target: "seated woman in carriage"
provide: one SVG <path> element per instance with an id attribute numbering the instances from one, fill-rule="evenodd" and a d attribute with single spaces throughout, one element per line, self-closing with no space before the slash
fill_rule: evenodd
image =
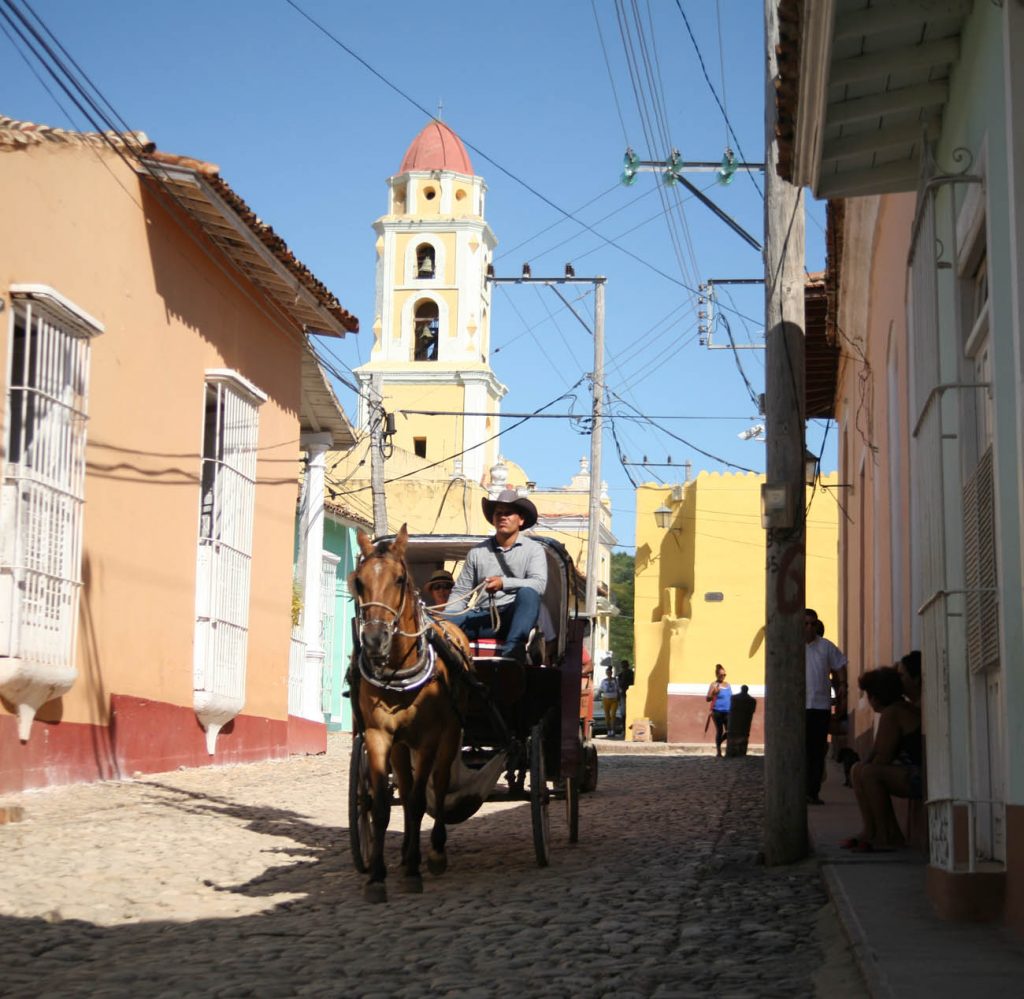
<path id="1" fill-rule="evenodd" d="M 538 514 L 533 502 L 511 490 L 505 490 L 495 499 L 484 498 L 482 504 L 484 515 L 495 527 L 495 534 L 469 551 L 449 601 L 445 617 L 463 630 L 469 638 L 496 637 L 502 640 L 499 655 L 525 662 L 527 642 L 531 631 L 538 622 L 542 599 L 547 583 L 547 559 L 540 543 L 522 534 L 536 523 Z M 500 623 L 495 631 L 489 605 L 466 610 L 468 599 L 473 590 L 481 587 L 491 597 Z"/>

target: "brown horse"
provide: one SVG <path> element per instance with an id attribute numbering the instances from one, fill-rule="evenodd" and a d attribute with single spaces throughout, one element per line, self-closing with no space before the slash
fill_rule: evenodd
<path id="1" fill-rule="evenodd" d="M 405 831 L 402 849 L 403 889 L 422 892 L 420 833 L 426 806 L 428 780 L 432 779 L 435 801 L 444 802 L 453 761 L 460 750 L 461 724 L 453 675 L 462 663 L 469 663 L 469 645 L 461 630 L 447 622 L 435 622 L 424 612 L 405 560 L 408 532 L 404 524 L 393 542 L 374 544 L 361 529 L 356 535 L 362 554 L 349 584 L 357 603 L 359 639 L 353 673 L 357 720 L 365 741 L 370 774 L 373 843 L 364 895 L 368 901 L 386 902 L 384 840 L 390 812 L 389 766 L 394 773 L 404 812 Z M 442 874 L 447 867 L 444 809 L 437 809 L 426 865 L 432 874 Z"/>

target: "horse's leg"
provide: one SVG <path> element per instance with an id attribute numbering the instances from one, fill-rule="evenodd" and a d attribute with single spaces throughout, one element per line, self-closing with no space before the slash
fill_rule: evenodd
<path id="1" fill-rule="evenodd" d="M 382 730 L 369 728 L 365 735 L 372 791 L 373 833 L 373 848 L 370 863 L 369 879 L 364 888 L 364 899 L 370 902 L 385 902 L 387 898 L 385 880 L 387 872 L 384 860 L 384 849 L 385 835 L 390 816 L 390 792 L 388 776 L 388 764 L 391 747 L 391 736 Z"/>
<path id="2" fill-rule="evenodd" d="M 430 847 L 427 859 L 428 870 L 434 875 L 443 874 L 447 867 L 446 843 L 447 836 L 444 812 L 444 803 L 450 781 L 451 771 L 456 755 L 460 751 L 461 735 L 461 727 L 454 718 L 444 729 L 439 744 L 432 775 L 437 812 L 431 835 Z"/>
<path id="3" fill-rule="evenodd" d="M 406 856 L 405 883 L 406 890 L 422 891 L 422 878 L 420 868 L 422 859 L 420 842 L 422 822 L 426 809 L 426 792 L 427 782 L 436 765 L 437 745 L 436 740 L 419 746 L 415 754 L 415 767 L 410 790 L 404 811 L 408 849 Z"/>
<path id="4" fill-rule="evenodd" d="M 407 817 L 409 796 L 412 792 L 413 772 L 409 747 L 401 742 L 397 742 L 392 746 L 391 761 L 403 809 L 403 814 Z M 404 825 L 404 832 L 401 853 L 401 863 L 403 870 L 407 868 L 410 843 L 410 829 L 407 819 Z"/>

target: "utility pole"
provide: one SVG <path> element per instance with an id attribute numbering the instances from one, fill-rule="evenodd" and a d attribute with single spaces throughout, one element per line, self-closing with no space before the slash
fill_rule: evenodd
<path id="1" fill-rule="evenodd" d="M 594 358 L 590 472 L 588 511 L 587 567 L 585 598 L 585 614 L 591 625 L 589 648 L 592 661 L 596 658 L 597 599 L 600 565 L 601 503 L 602 420 L 604 365 L 605 288 L 606 279 L 603 275 L 587 278 L 577 277 L 571 264 L 566 264 L 564 277 L 533 277 L 529 264 L 524 264 L 521 277 L 511 278 L 495 277 L 492 265 L 488 265 L 486 280 L 492 284 L 540 284 L 552 286 L 558 295 L 557 285 L 590 284 L 595 290 L 595 328 L 591 330 L 570 304 L 569 309 L 594 338 Z"/>
<path id="2" fill-rule="evenodd" d="M 782 180 L 776 170 L 778 160 L 776 100 L 778 26 L 776 0 L 765 0 L 765 35 L 767 43 L 765 197 L 766 396 L 767 454 L 766 482 L 762 494 L 766 532 L 765 707 L 765 808 L 764 853 L 767 864 L 785 864 L 800 860 L 807 855 L 807 817 L 805 731 L 805 648 L 802 625 L 805 605 L 804 378 L 804 210 L 801 190 Z"/>
<path id="3" fill-rule="evenodd" d="M 603 403 L 605 282 L 603 277 L 595 280 L 595 315 L 592 420 L 588 520 L 587 570 L 585 602 L 585 612 L 591 624 L 590 649 L 591 660 L 596 671 L 597 592 L 599 579 L 601 515 L 600 493 L 602 453 L 602 409 Z"/>
<path id="4" fill-rule="evenodd" d="M 383 447 L 384 413 L 382 405 L 382 379 L 380 373 L 371 375 L 370 392 L 371 460 L 371 489 L 373 505 L 374 536 L 380 537 L 388 533 L 388 528 L 384 482 L 384 462 Z"/>

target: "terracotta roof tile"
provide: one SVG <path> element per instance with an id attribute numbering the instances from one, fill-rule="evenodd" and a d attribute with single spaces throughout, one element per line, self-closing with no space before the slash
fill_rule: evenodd
<path id="1" fill-rule="evenodd" d="M 193 171 L 209 184 L 251 232 L 339 324 L 347 332 L 356 332 L 359 328 L 359 319 L 344 309 L 331 291 L 294 255 L 285 242 L 269 225 L 262 221 L 220 175 L 218 166 L 195 158 L 156 151 L 154 143 L 142 132 L 119 133 L 115 132 L 95 133 L 66 130 L 0 116 L 0 151 L 13 151 L 37 144 L 60 144 L 122 150 L 137 161 L 139 171 L 145 175 L 147 165 L 171 166 Z"/>

